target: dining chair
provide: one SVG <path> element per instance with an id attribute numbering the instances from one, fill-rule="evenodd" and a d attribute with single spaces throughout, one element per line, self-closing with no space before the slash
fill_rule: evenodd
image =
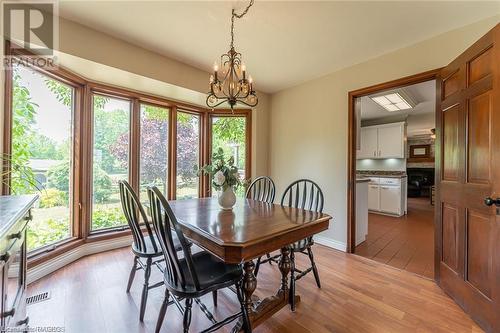
<path id="1" fill-rule="evenodd" d="M 321 288 L 320 278 L 313 254 L 312 247 L 314 243 L 313 237 L 309 237 L 292 244 L 290 253 L 291 265 L 290 300 L 292 311 L 295 311 L 295 282 L 312 271 L 316 281 L 317 287 Z M 324 197 L 321 188 L 314 182 L 307 179 L 300 179 L 290 184 L 285 190 L 281 199 L 281 206 L 285 206 L 303 209 L 320 213 L 323 211 Z M 301 253 L 309 256 L 311 266 L 305 270 L 300 270 L 296 268 L 295 259 L 295 253 Z"/>
<path id="2" fill-rule="evenodd" d="M 246 192 L 246 198 L 268 203 L 273 203 L 275 198 L 275 185 L 273 181 L 270 177 L 264 176 L 258 177 L 251 183 Z M 270 253 L 266 253 L 266 259 L 262 259 L 262 257 L 259 257 L 255 265 L 254 275 L 257 276 L 259 271 L 260 265 L 268 262 L 270 264 L 275 263 L 279 263 L 279 259 L 280 255 L 271 256 Z"/>
<path id="3" fill-rule="evenodd" d="M 221 321 L 215 323 L 210 327 L 201 332 L 203 333 L 214 332 L 233 321 L 241 317 L 243 321 L 243 331 L 251 332 L 248 315 L 243 301 L 242 282 L 243 272 L 240 264 L 226 264 L 208 252 L 204 251 L 193 254 L 183 234 L 179 224 L 169 204 L 157 187 L 149 187 L 148 192 L 153 226 L 162 249 L 166 264 L 164 271 L 165 295 L 160 310 L 155 332 L 159 332 L 168 307 L 170 294 L 178 299 L 185 299 L 185 307 L 183 317 L 183 332 L 188 333 L 191 320 L 192 301 L 208 293 L 229 287 L 235 287 L 241 310 Z M 178 239 L 183 255 L 180 259 L 175 247 L 174 239 Z"/>
<path id="4" fill-rule="evenodd" d="M 152 230 L 144 209 L 139 200 L 137 195 L 128 182 L 122 179 L 119 184 L 121 203 L 124 214 L 133 236 L 132 250 L 134 257 L 133 265 L 130 272 L 126 291 L 129 292 L 135 276 L 136 270 L 144 269 L 144 282 L 142 290 L 139 319 L 143 321 L 149 290 L 162 285 L 163 281 L 150 286 L 149 283 L 152 265 L 164 260 L 162 254 L 162 250 L 154 233 Z M 174 238 L 174 248 L 178 251 L 182 249 L 178 239 Z M 140 259 L 146 259 L 145 263 Z M 145 234 L 142 232 L 145 228 Z"/>
<path id="5" fill-rule="evenodd" d="M 273 181 L 270 177 L 264 176 L 260 176 L 253 180 L 246 192 L 246 198 L 269 203 L 273 203 L 275 196 L 275 185 Z"/>

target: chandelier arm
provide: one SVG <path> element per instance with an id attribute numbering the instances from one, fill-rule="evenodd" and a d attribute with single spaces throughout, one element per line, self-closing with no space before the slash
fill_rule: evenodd
<path id="1" fill-rule="evenodd" d="M 256 102 L 254 104 L 250 104 L 242 100 L 238 100 L 238 102 L 245 105 L 249 107 L 255 107 L 258 103 L 258 99 L 256 96 Z"/>
<path id="2" fill-rule="evenodd" d="M 213 105 L 209 104 L 208 99 L 211 96 L 208 96 L 206 101 L 208 106 L 214 108 L 221 105 L 226 102 L 228 101 L 224 100 L 223 100 Z M 218 98 L 217 98 L 218 100 L 220 99 Z"/>

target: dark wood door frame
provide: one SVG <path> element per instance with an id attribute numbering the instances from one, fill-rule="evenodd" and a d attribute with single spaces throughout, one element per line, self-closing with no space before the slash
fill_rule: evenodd
<path id="1" fill-rule="evenodd" d="M 346 249 L 348 253 L 354 253 L 355 247 L 355 211 L 356 205 L 355 201 L 356 195 L 356 144 L 357 130 L 356 126 L 357 122 L 355 110 L 355 98 L 361 97 L 382 91 L 411 85 L 437 79 L 437 76 L 441 68 L 436 69 L 372 86 L 348 92 L 348 187 L 347 214 L 348 218 L 347 235 L 347 244 Z M 438 112 L 436 112 L 436 128 L 439 128 L 440 121 Z M 440 141 L 436 139 L 436 151 L 440 151 Z M 436 88 L 437 97 L 440 96 L 441 91 Z M 439 159 L 436 159 L 436 171 L 438 168 Z"/>

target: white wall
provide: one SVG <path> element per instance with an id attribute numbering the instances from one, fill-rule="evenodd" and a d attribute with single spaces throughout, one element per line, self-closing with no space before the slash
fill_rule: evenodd
<path id="1" fill-rule="evenodd" d="M 452 60 L 499 22 L 500 15 L 444 34 L 357 65 L 339 71 L 326 76 L 277 93 L 272 96 L 270 138 L 271 145 L 270 158 L 270 167 L 271 175 L 276 182 L 278 197 L 291 181 L 302 177 L 314 179 L 323 189 L 326 201 L 325 212 L 331 214 L 333 218 L 330 229 L 322 234 L 322 240 L 326 239 L 337 245 L 341 243 L 345 247 L 347 231 L 347 161 L 348 93 L 350 91 L 444 66 Z"/>

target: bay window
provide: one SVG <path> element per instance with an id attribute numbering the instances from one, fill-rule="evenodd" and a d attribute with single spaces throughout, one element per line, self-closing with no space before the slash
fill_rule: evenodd
<path id="1" fill-rule="evenodd" d="M 210 163 L 212 151 L 220 147 L 229 156 L 234 157 L 242 178 L 249 178 L 251 111 L 247 110 L 214 110 L 184 104 L 158 97 L 88 81 L 61 68 L 52 70 L 18 66 L 6 71 L 6 108 L 3 121 L 4 135 L 2 154 L 3 169 L 10 172 L 2 172 L 2 194 L 38 194 L 40 198 L 33 211 L 33 222 L 29 224 L 28 237 L 29 257 L 32 262 L 39 263 L 86 242 L 130 234 L 121 207 L 118 184 L 119 180 L 127 180 L 139 194 L 141 202 L 147 202 L 146 188 L 153 185 L 159 187 L 169 201 L 211 196 L 211 184 L 207 176 L 200 176 L 198 170 L 202 165 Z"/>

